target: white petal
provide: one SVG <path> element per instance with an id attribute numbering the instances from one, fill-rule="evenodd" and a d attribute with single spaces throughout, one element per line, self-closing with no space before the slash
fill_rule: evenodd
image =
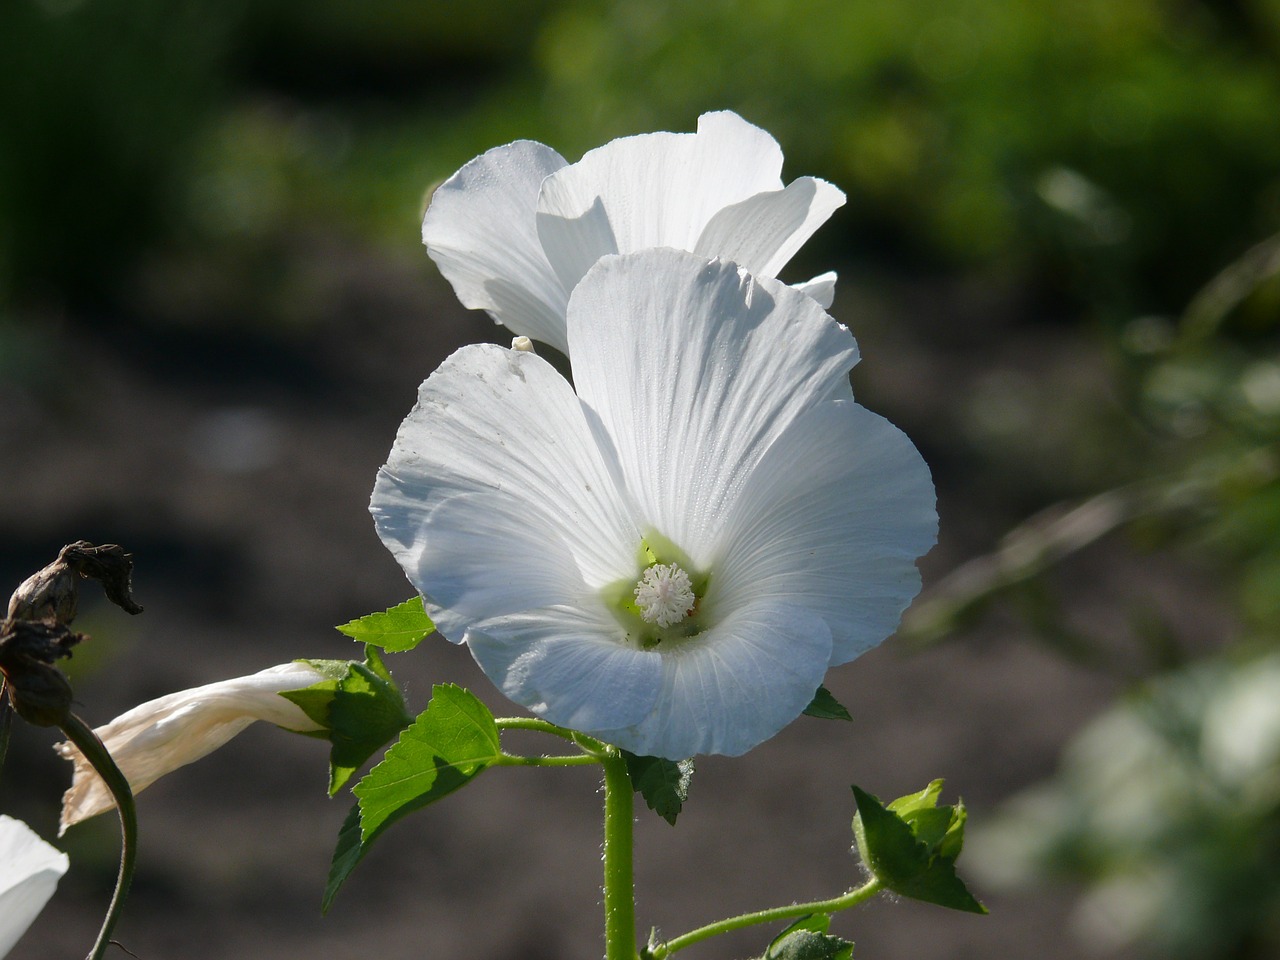
<path id="1" fill-rule="evenodd" d="M 825 181 L 806 177 L 798 179 L 782 190 L 760 193 L 720 210 L 710 219 L 693 250 L 709 257 L 716 256 L 735 262 L 757 276 L 775 277 L 804 243 L 846 201 L 843 192 Z"/>
<path id="2" fill-rule="evenodd" d="M 422 521 L 416 566 L 409 574 L 411 581 L 431 597 L 434 625 L 445 638 L 461 643 L 468 628 L 479 621 L 545 606 L 564 604 L 577 605 L 595 594 L 586 584 L 562 529 L 553 525 L 549 516 L 533 512 L 525 501 L 501 490 L 455 495 L 441 502 Z M 618 550 L 619 559 L 625 559 L 625 551 Z"/>
<path id="3" fill-rule="evenodd" d="M 563 321 L 567 293 L 547 259 L 537 235 L 535 213 L 540 185 L 548 175 L 565 166 L 564 158 L 550 148 L 527 140 L 492 149 L 464 166 L 436 190 L 423 222 L 423 243 L 465 307 L 488 310 L 495 319 L 515 332 L 565 349 Z"/>
<path id="4" fill-rule="evenodd" d="M 51 897 L 59 880 L 69 867 L 68 857 L 45 842 L 23 822 L 0 814 L 0 957 L 5 956 L 23 935 Z"/>
<path id="5" fill-rule="evenodd" d="M 225 680 L 171 694 L 135 707 L 95 731 L 136 794 L 160 777 L 217 749 L 253 722 L 263 720 L 296 732 L 312 732 L 323 728 L 279 693 L 304 688 L 325 679 L 321 672 L 308 664 L 295 662 L 266 669 L 249 676 Z M 60 834 L 71 825 L 113 808 L 115 802 L 103 781 L 74 746 L 66 743 L 57 746 L 60 754 L 74 763 L 72 787 L 64 794 Z"/>
<path id="6" fill-rule="evenodd" d="M 471 345 L 456 352 L 420 387 L 418 404 L 402 424 L 386 465 L 380 471 L 370 504 L 379 535 L 420 592 L 433 604 L 447 608 L 438 624 L 447 638 L 460 643 L 466 624 L 487 611 L 490 615 L 565 601 L 587 586 L 595 589 L 633 572 L 639 533 L 619 501 L 615 481 L 596 446 L 579 401 L 565 379 L 536 354 L 488 345 Z"/>
<path id="7" fill-rule="evenodd" d="M 670 250 L 651 250 L 601 261 L 576 288 L 569 305 L 569 339 L 575 380 L 581 400 L 598 416 L 605 443 L 613 444 L 629 494 L 636 500 L 643 521 L 684 550 L 696 565 L 706 568 L 718 529 L 740 486 L 774 440 L 798 414 L 831 397 L 851 397 L 847 374 L 858 357 L 850 332 L 823 313 L 812 299 L 778 282 L 741 276 L 736 266 Z"/>
<path id="8" fill-rule="evenodd" d="M 616 621 L 596 603 L 579 608 L 560 607 L 491 620 L 467 634 L 467 644 L 477 662 L 504 694 L 548 721 L 590 734 L 605 727 L 638 723 L 653 711 L 663 680 L 663 665 L 659 654 L 624 646 Z"/>
<path id="9" fill-rule="evenodd" d="M 825 618 L 834 637 L 831 665 L 846 662 L 890 636 L 921 583 L 914 561 L 935 545 L 937 526 L 934 490 L 929 470 L 910 440 L 892 424 L 850 401 L 830 401 L 809 412 L 782 434 L 748 479 L 727 526 L 714 565 L 717 572 L 707 599 L 708 609 L 731 608 L 757 597 L 773 597 L 800 605 Z"/>
<path id="10" fill-rule="evenodd" d="M 837 276 L 835 272 L 828 271 L 805 282 L 793 285 L 798 290 L 814 299 L 824 310 L 829 310 L 833 302 Z"/>
<path id="11" fill-rule="evenodd" d="M 652 133 L 615 140 L 584 155 L 582 159 L 545 179 L 538 202 L 538 234 L 553 265 L 568 291 L 600 256 L 662 246 L 693 250 L 708 223 L 721 209 L 765 191 L 780 191 L 781 149 L 771 136 L 729 111 L 700 116 L 697 134 Z"/>
<path id="12" fill-rule="evenodd" d="M 695 641 L 662 653 L 664 673 L 662 691 L 654 710 L 642 722 L 626 728 L 596 731 L 596 735 L 633 753 L 677 759 L 705 753 L 740 755 L 780 731 L 803 711 L 823 680 L 831 650 L 831 633 L 822 619 L 799 606 L 759 600 L 735 610 Z"/>

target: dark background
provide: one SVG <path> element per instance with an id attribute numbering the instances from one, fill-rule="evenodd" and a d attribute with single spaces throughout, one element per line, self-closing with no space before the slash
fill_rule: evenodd
<path id="1" fill-rule="evenodd" d="M 1161 507 L 1022 584 L 988 578 L 976 594 L 828 678 L 853 724 L 803 719 L 743 759 L 702 758 L 677 829 L 641 810 L 637 872 L 640 924 L 674 935 L 729 913 L 837 894 L 862 876 L 850 850 L 851 782 L 888 799 L 946 776 L 946 798 L 965 797 L 975 829 L 1007 822 L 1006 799 L 1054 775 L 1063 745 L 1100 711 L 1206 662 L 1241 666 L 1272 649 L 1280 603 L 1275 409 L 1265 389 L 1275 365 L 1276 282 L 1266 268 L 1250 274 L 1207 332 L 1192 336 L 1196 291 L 1280 228 L 1280 3 L 1090 0 L 1064 6 L 973 0 L 879 4 L 800 0 L 615 3 L 230 0 L 10 0 L 0 10 L 0 577 L 12 587 L 78 537 L 132 550 L 142 615 L 132 619 L 89 593 L 76 626 L 94 637 L 69 664 L 82 716 L 99 724 L 144 699 L 297 658 L 359 655 L 333 625 L 405 599 L 412 591 L 375 536 L 365 508 L 374 477 L 421 380 L 458 345 L 510 335 L 458 305 L 417 241 L 430 187 L 487 147 L 527 136 L 572 158 L 611 137 L 655 129 L 693 130 L 699 111 L 729 107 L 775 134 L 787 155 L 786 177 L 821 175 L 850 197 L 783 278 L 840 270 L 834 313 L 860 340 L 854 392 L 913 436 L 936 473 L 941 543 L 922 563 L 927 588 L 947 601 L 946 575 L 1041 508 L 1139 484 Z M 237 956 L 556 958 L 600 955 L 598 788 L 588 770 L 499 771 L 394 828 L 353 875 L 327 919 L 318 915 L 328 858 L 349 801 L 326 799 L 324 745 L 257 726 L 214 755 L 161 781 L 141 796 L 141 866 L 118 938 L 143 960 Z M 992 912 L 985 919 L 887 900 L 834 921 L 865 958 L 1119 955 L 1273 957 L 1277 876 L 1232 873 L 1244 850 L 1273 849 L 1278 804 L 1225 806 L 1212 879 L 1167 901 L 1173 912 L 1244 898 L 1258 910 L 1178 939 L 1108 935 L 1076 909 L 1075 892 L 1165 867 L 1114 840 L 1088 856 L 1048 857 L 1034 874 L 1067 876 L 1075 885 L 997 884 L 1005 848 L 973 842 L 960 865 Z M 91 943 L 115 877 L 116 829 L 107 816 L 62 838 L 73 866 L 14 960 L 78 957 Z M 0 806 L 51 839 L 68 773 L 48 732 L 17 726 L 0 790 Z M 418 710 L 435 682 L 463 683 L 501 714 L 514 713 L 461 651 L 436 637 L 390 663 Z M 689 957 L 758 956 L 770 935 L 762 930 L 692 948 Z M 1153 799 L 1150 820 L 1184 816 Z"/>

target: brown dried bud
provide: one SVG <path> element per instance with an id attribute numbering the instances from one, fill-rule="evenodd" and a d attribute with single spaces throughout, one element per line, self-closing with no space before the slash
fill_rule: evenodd
<path id="1" fill-rule="evenodd" d="M 0 670 L 14 710 L 25 720 L 39 726 L 62 725 L 70 711 L 73 695 L 71 686 L 64 676 L 53 664 L 57 659 L 71 656 L 71 649 L 85 638 L 83 634 L 75 633 L 52 620 L 32 621 L 7 619 L 0 624 Z"/>
<path id="2" fill-rule="evenodd" d="M 63 547 L 56 560 L 24 581 L 12 595 L 8 609 L 8 618 L 20 620 L 52 620 L 65 625 L 73 621 L 77 613 L 79 581 L 82 577 L 96 579 L 101 583 L 108 598 L 130 614 L 141 613 L 143 608 L 133 601 L 131 594 L 132 557 L 117 544 L 94 545 L 82 540 Z"/>

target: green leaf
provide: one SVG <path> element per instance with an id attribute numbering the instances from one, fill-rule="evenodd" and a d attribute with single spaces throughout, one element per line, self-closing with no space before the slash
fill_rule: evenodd
<path id="1" fill-rule="evenodd" d="M 383 759 L 353 789 L 359 801 L 340 830 L 322 906 L 326 911 L 344 882 L 377 837 L 402 817 L 440 799 L 470 782 L 501 756 L 498 728 L 490 711 L 469 692 L 452 684 L 435 686 L 428 708 L 405 730 Z"/>
<path id="2" fill-rule="evenodd" d="M 412 649 L 436 629 L 424 610 L 422 598 L 418 596 L 392 607 L 381 613 L 374 613 L 351 621 L 336 628 L 342 633 L 358 641 L 377 646 L 389 652 L 404 652 Z"/>
<path id="3" fill-rule="evenodd" d="M 935 808 L 923 805 L 930 799 L 936 802 L 937 794 L 932 785 L 923 792 L 900 799 L 908 814 L 904 817 L 855 785 L 853 789 L 858 809 L 853 825 L 859 853 L 870 871 L 887 888 L 903 896 L 963 911 L 986 914 L 986 909 L 971 894 L 955 872 L 955 861 L 962 844 L 963 825 L 966 815 L 963 806 Z"/>
<path id="4" fill-rule="evenodd" d="M 761 960 L 851 960 L 854 944 L 839 937 L 827 935 L 831 916 L 824 914 L 812 914 L 797 920 L 772 941 Z"/>
<path id="5" fill-rule="evenodd" d="M 364 842 L 406 814 L 436 801 L 464 785 L 501 757 L 499 732 L 491 712 L 473 695 L 457 685 L 435 685 L 432 699 L 427 708 L 402 734 L 380 763 L 356 785 L 353 791 L 359 799 Z"/>
<path id="6" fill-rule="evenodd" d="M 313 721 L 327 728 L 316 735 L 327 737 L 331 742 L 329 793 L 335 795 L 377 750 L 394 738 L 410 721 L 401 695 L 375 648 L 366 646 L 366 662 L 340 661 L 305 661 L 325 673 L 328 678 L 304 689 L 285 692 L 281 695 L 298 705 Z"/>
<path id="7" fill-rule="evenodd" d="M 635 791 L 641 794 L 649 808 L 674 826 L 683 804 L 687 800 L 689 784 L 694 771 L 693 759 L 674 761 L 661 758 L 636 755 L 623 751 L 628 771 Z"/>
<path id="8" fill-rule="evenodd" d="M 848 710 L 841 704 L 835 698 L 825 686 L 820 686 L 816 692 L 812 701 L 802 712 L 806 715 L 823 719 L 835 719 L 849 721 L 853 719 Z"/>
<path id="9" fill-rule="evenodd" d="M 322 903 L 322 914 L 327 913 L 335 899 L 338 891 L 349 875 L 362 858 L 369 846 L 361 841 L 360 815 L 359 804 L 353 804 L 339 832 L 337 844 L 332 859 Z"/>

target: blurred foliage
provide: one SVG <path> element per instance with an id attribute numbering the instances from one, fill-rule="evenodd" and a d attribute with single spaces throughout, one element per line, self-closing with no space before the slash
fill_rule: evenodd
<path id="1" fill-rule="evenodd" d="M 1280 950 L 1280 654 L 1241 661 L 1214 660 L 1163 678 L 1127 699 L 1089 725 L 1070 746 L 1056 779 L 1015 799 L 998 825 L 974 836 L 970 864 L 991 882 L 1012 886 L 1045 874 L 1086 882 L 1090 889 L 1075 911 L 1075 924 L 1085 939 L 1101 949 L 1134 948 L 1140 955 L 1184 959 L 1275 957 Z"/>
<path id="2" fill-rule="evenodd" d="M 1084 269 L 1090 295 L 1123 298 L 1146 294 L 1167 310 L 1191 293 L 1196 276 L 1237 254 L 1242 240 L 1280 227 L 1280 130 L 1274 115 L 1280 96 L 1280 4 L 1213 4 L 1182 0 L 1088 0 L 1056 5 L 1007 0 L 920 0 L 891 4 L 819 0 L 708 0 L 693 6 L 669 0 L 648 4 L 581 3 L 564 10 L 540 38 L 541 62 L 558 108 L 571 124 L 607 125 L 612 132 L 653 127 L 716 105 L 730 105 L 768 128 L 786 145 L 792 169 L 819 172 L 851 192 L 855 224 L 951 262 L 1031 269 L 1053 265 Z"/>
<path id="3" fill-rule="evenodd" d="M 162 279 L 203 264 L 250 274 L 283 255 L 296 234 L 323 229 L 407 246 L 424 189 L 485 147 L 522 136 L 548 141 L 570 158 L 612 136 L 652 129 L 690 129 L 700 111 L 729 106 L 770 130 L 786 145 L 790 171 L 824 175 L 850 192 L 845 239 L 859 254 L 912 269 L 928 265 L 1007 274 L 1050 286 L 1113 316 L 1179 304 L 1208 270 L 1280 226 L 1280 70 L 1280 0 L 1085 0 L 1061 6 L 1006 0 L 911 0 L 896 4 L 816 0 L 652 0 L 513 0 L 466 6 L 398 0 L 260 0 L 13 0 L 0 6 L 0 96 L 7 132 L 0 144 L 0 290 L 18 298 L 101 299 L 128 286 L 139 256 L 160 251 Z"/>
<path id="4" fill-rule="evenodd" d="M 902 635 L 918 644 L 941 640 L 997 602 L 1013 600 L 1025 618 L 1028 635 L 1081 664 L 1120 675 L 1127 681 L 1128 695 L 1075 738 L 1054 777 L 1017 797 L 974 838 L 977 865 L 991 883 L 1017 887 L 1038 876 L 1073 880 L 1086 888 L 1075 915 L 1080 934 L 1097 948 L 1186 960 L 1247 960 L 1278 955 L 1280 922 L 1280 238 L 1279 234 L 1254 247 L 1205 286 L 1180 317 L 1142 316 L 1116 329 L 1117 383 L 1127 403 L 1126 428 L 1140 468 L 1128 471 L 1124 484 L 1049 510 L 1011 531 L 997 551 L 959 567 L 907 616 Z M 1213 649 L 1130 586 L 1125 602 L 1152 604 L 1133 632 L 1144 657 L 1126 662 L 1114 636 L 1097 636 L 1077 626 L 1053 588 L 1054 566 L 1117 531 L 1139 552 L 1173 551 L 1215 572 L 1238 623 L 1226 647 Z"/>

